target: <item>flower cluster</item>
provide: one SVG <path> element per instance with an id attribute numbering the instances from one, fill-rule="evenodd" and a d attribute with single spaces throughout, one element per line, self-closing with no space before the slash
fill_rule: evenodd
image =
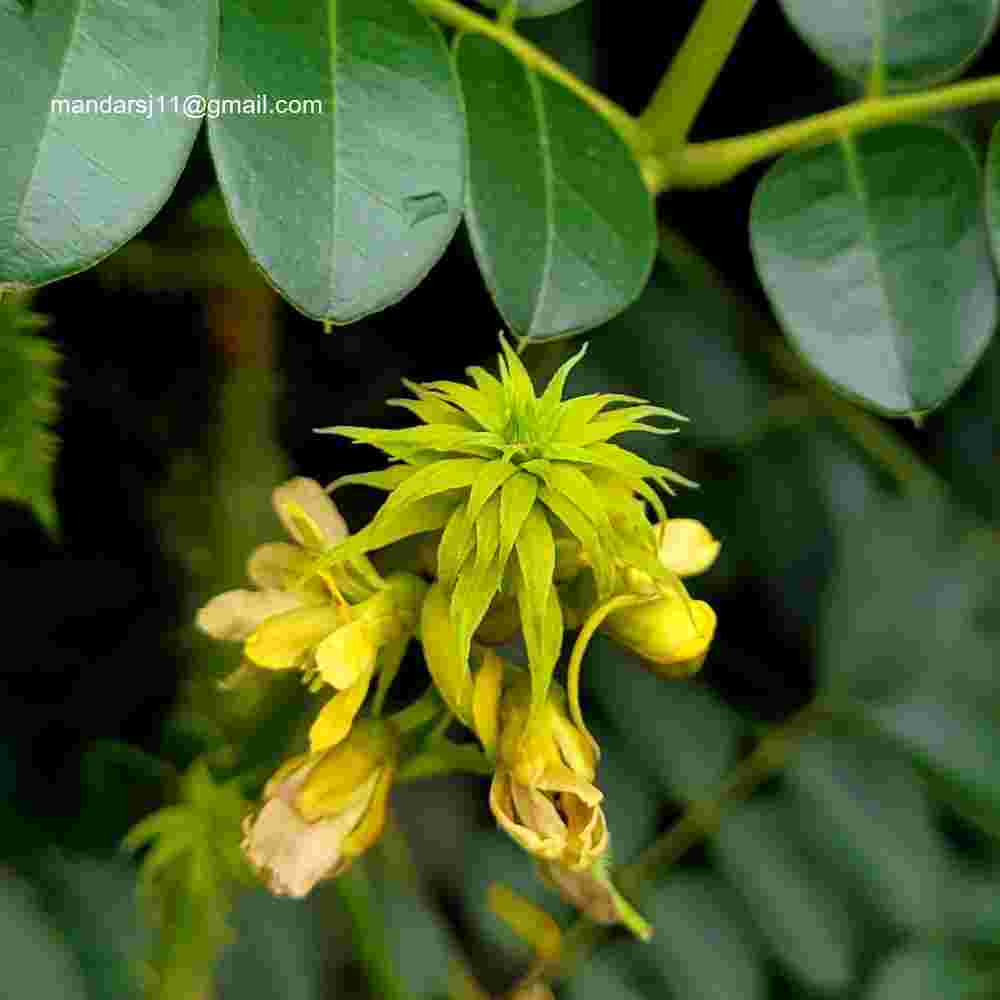
<path id="1" fill-rule="evenodd" d="M 262 807 L 245 821 L 245 854 L 275 892 L 302 896 L 321 878 L 335 877 L 377 838 L 384 824 L 390 782 L 459 768 L 492 773 L 489 804 L 500 827 L 540 861 L 543 878 L 597 918 L 644 926 L 615 891 L 605 871 L 609 836 L 596 779 L 600 750 L 585 725 L 578 697 L 579 669 L 588 640 L 599 628 L 664 677 L 685 677 L 700 669 L 717 624 L 710 605 L 691 598 L 682 579 L 708 569 L 719 551 L 718 543 L 698 521 L 669 518 L 660 495 L 690 481 L 611 442 L 624 432 L 672 433 L 647 422 L 652 418 L 684 419 L 668 410 L 622 395 L 594 394 L 562 399 L 566 381 L 583 350 L 562 365 L 539 395 L 516 352 L 503 340 L 496 374 L 470 367 L 470 382 L 406 383 L 415 398 L 395 401 L 423 423 L 406 429 L 325 428 L 381 450 L 391 458 L 387 469 L 337 479 L 330 491 L 355 484 L 377 488 L 388 495 L 372 521 L 352 536 L 327 493 L 311 480 L 297 479 L 275 491 L 275 506 L 294 543 L 265 544 L 252 555 L 247 570 L 256 589 L 223 593 L 201 610 L 197 623 L 212 636 L 242 642 L 246 665 L 259 670 L 298 670 L 314 691 L 333 691 L 311 726 L 309 752 L 289 762 L 266 787 Z M 412 638 L 420 642 L 433 687 L 416 703 L 384 718 L 384 700 Z M 555 678 L 566 632 L 579 630 L 563 685 Z M 448 739 L 449 721 L 456 720 L 474 734 L 480 746 Z"/>

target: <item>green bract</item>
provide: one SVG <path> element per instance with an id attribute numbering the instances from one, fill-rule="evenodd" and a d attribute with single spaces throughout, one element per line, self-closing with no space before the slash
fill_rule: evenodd
<path id="1" fill-rule="evenodd" d="M 565 622 L 558 596 L 557 545 L 573 550 L 571 558 L 591 572 L 597 601 L 612 595 L 622 566 L 631 565 L 672 587 L 672 575 L 660 564 L 645 501 L 664 519 L 667 515 L 653 485 L 672 493 L 670 483 L 695 485 L 671 469 L 651 463 L 609 441 L 624 432 L 673 433 L 645 422 L 649 417 L 685 418 L 631 396 L 600 393 L 562 399 L 566 379 L 586 348 L 563 363 L 540 396 L 515 350 L 503 338 L 497 377 L 477 366 L 467 370 L 473 384 L 445 381 L 407 385 L 416 399 L 391 401 L 412 411 L 424 424 L 412 428 L 387 430 L 340 426 L 321 429 L 380 448 L 395 461 L 385 470 L 344 477 L 332 485 L 363 484 L 390 492 L 370 525 L 329 551 L 324 558 L 332 562 L 356 556 L 424 532 L 439 532 L 436 575 L 448 594 L 461 662 L 467 661 L 473 636 L 497 598 L 515 598 L 533 675 L 536 699 L 543 697 L 560 651 Z"/>

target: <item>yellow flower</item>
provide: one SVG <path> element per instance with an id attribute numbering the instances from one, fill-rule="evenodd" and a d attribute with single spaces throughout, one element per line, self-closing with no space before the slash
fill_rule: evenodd
<path id="1" fill-rule="evenodd" d="M 646 595 L 650 600 L 614 610 L 604 619 L 600 628 L 618 642 L 636 653 L 659 675 L 674 678 L 685 677 L 699 671 L 715 633 L 717 621 L 714 610 L 705 601 L 692 601 L 680 578 L 699 574 L 707 570 L 718 556 L 721 546 L 704 525 L 694 519 L 670 519 L 661 521 L 654 526 L 658 563 L 672 575 L 673 585 L 667 588 L 638 566 L 625 566 L 623 576 L 626 592 L 639 596 Z"/>
<path id="2" fill-rule="evenodd" d="M 212 599 L 198 612 L 196 624 L 213 638 L 245 642 L 267 619 L 286 613 L 324 607 L 330 603 L 332 592 L 322 578 L 309 572 L 315 556 L 325 548 L 336 544 L 348 536 L 348 529 L 332 501 L 315 480 L 296 478 L 277 488 L 271 497 L 277 513 L 296 544 L 284 542 L 266 543 L 255 550 L 248 561 L 247 572 L 256 589 L 242 589 L 226 592 Z"/>
<path id="3" fill-rule="evenodd" d="M 700 669 L 715 633 L 717 619 L 714 610 L 705 601 L 692 601 L 678 580 L 677 590 L 613 612 L 603 622 L 601 629 L 622 645 L 638 654 L 653 671 L 662 676 L 677 678 L 689 676 Z"/>
<path id="4" fill-rule="evenodd" d="M 497 769 L 490 791 L 490 806 L 500 826 L 527 851 L 542 859 L 559 862 L 573 869 L 587 868 L 605 852 L 609 841 L 606 822 L 600 804 L 604 796 L 593 783 L 596 769 L 596 751 L 588 737 L 577 728 L 567 715 L 564 695 L 554 684 L 542 709 L 532 718 L 530 685 L 527 678 L 518 675 L 508 687 L 501 701 Z"/>
<path id="5" fill-rule="evenodd" d="M 312 750 L 325 750 L 345 738 L 366 697 L 383 648 L 392 647 L 388 655 L 397 662 L 416 624 L 426 585 L 417 577 L 401 573 L 382 580 L 361 579 L 351 566 L 336 564 L 319 568 L 318 556 L 348 536 L 347 526 L 325 491 L 313 480 L 297 478 L 275 490 L 273 500 L 277 513 L 296 544 L 271 543 L 260 546 L 248 561 L 248 574 L 258 589 L 224 592 L 199 611 L 197 625 L 214 637 L 245 642 L 244 655 L 249 666 L 271 670 L 299 669 L 313 671 L 338 692 L 321 711 L 311 731 Z"/>
<path id="6" fill-rule="evenodd" d="M 330 750 L 293 759 L 278 771 L 265 788 L 263 806 L 244 821 L 243 851 L 274 894 L 303 897 L 320 881 L 338 876 L 380 837 L 386 821 L 388 795 L 398 760 L 398 735 L 389 723 L 367 720 L 356 725 L 347 740 Z"/>

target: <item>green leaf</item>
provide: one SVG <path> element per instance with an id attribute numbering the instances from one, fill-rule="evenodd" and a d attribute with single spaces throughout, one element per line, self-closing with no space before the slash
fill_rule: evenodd
<path id="1" fill-rule="evenodd" d="M 521 575 L 517 589 L 517 597 L 525 645 L 527 649 L 531 673 L 532 703 L 533 711 L 538 711 L 543 704 L 561 651 L 564 629 L 562 610 L 555 585 L 550 583 L 544 603 L 539 607 L 533 594 L 523 562 L 520 562 Z"/>
<path id="2" fill-rule="evenodd" d="M 1000 831 L 1000 788 L 995 777 L 1000 754 L 1000 685 L 996 670 L 1000 648 L 996 622 L 1000 619 L 1000 571 L 987 530 L 939 496 L 903 502 L 876 496 L 865 509 L 865 496 L 855 494 L 843 539 L 839 570 L 830 587 L 828 605 L 820 625 L 820 675 L 827 702 L 851 714 L 859 713 L 912 755 L 918 764 L 936 777 L 935 792 L 955 799 L 956 807 L 987 830 Z"/>
<path id="3" fill-rule="evenodd" d="M 55 348 L 31 329 L 44 325 L 44 319 L 29 313 L 17 302 L 0 302 L 0 424 L 0 498 L 27 503 L 50 533 L 55 534 L 58 528 L 56 507 L 52 495 L 52 467 L 57 442 L 50 430 L 57 410 L 56 397 L 58 382 L 54 374 L 59 358 Z"/>
<path id="4" fill-rule="evenodd" d="M 502 578 L 502 569 L 494 558 L 482 563 L 470 556 L 459 573 L 451 599 L 450 612 L 453 621 L 457 622 L 457 636 L 459 656 L 463 663 L 468 661 L 472 636 L 481 623 L 500 585 Z"/>
<path id="5" fill-rule="evenodd" d="M 785 14 L 799 33 L 821 58 L 846 75 L 860 82 L 874 81 L 877 91 L 882 83 L 891 91 L 933 86 L 958 75 L 986 42 L 996 23 L 997 0 L 883 0 L 845 0 L 836 4 L 825 3 L 820 0 L 780 0 Z"/>
<path id="6" fill-rule="evenodd" d="M 588 656 L 587 679 L 606 714 L 613 720 L 617 739 L 625 742 L 639 759 L 682 801 L 699 799 L 712 795 L 736 761 L 738 747 L 744 728 L 738 716 L 712 693 L 696 684 L 668 685 L 650 672 L 628 669 L 619 647 L 599 634 L 593 640 Z"/>
<path id="7" fill-rule="evenodd" d="M 994 258 L 1000 262 L 1000 124 L 992 132 L 987 155 L 986 166 L 986 196 L 987 218 L 990 240 Z"/>
<path id="8" fill-rule="evenodd" d="M 185 164 L 201 121 L 178 110 L 186 95 L 205 93 L 215 56 L 219 6 L 212 0 L 182 0 L 148 3 L 127 11 L 110 0 L 67 0 L 63 2 L 0 7 L 0 115 L 4 123 L 4 171 L 0 191 L 0 286 L 35 286 L 75 273 L 107 256 L 142 229 L 162 206 Z"/>
<path id="9" fill-rule="evenodd" d="M 347 485 L 363 485 L 389 492 L 394 491 L 418 471 L 414 466 L 397 464 L 381 470 L 352 474 L 340 477 L 331 484 L 330 491 L 335 490 Z"/>
<path id="10" fill-rule="evenodd" d="M 451 493 L 424 497 L 370 524 L 361 532 L 342 543 L 346 555 L 352 554 L 356 549 L 360 552 L 384 547 L 415 534 L 436 530 L 445 526 L 458 504 L 457 494 Z"/>
<path id="11" fill-rule="evenodd" d="M 469 134 L 469 183 L 467 193 L 467 221 L 479 266 L 503 317 L 515 333 L 536 339 L 568 336 L 599 325 L 620 312 L 638 296 L 648 277 L 655 251 L 656 237 L 652 201 L 629 150 L 607 122 L 570 92 L 527 67 L 504 48 L 483 36 L 461 35 L 456 43 L 456 64 L 465 100 Z"/>
<path id="12" fill-rule="evenodd" d="M 469 487 L 476 479 L 485 463 L 479 458 L 463 458 L 461 459 L 445 459 L 425 466 L 392 491 L 376 518 L 376 525 L 381 517 L 395 513 L 409 505 L 430 496 L 440 494 L 451 489 L 463 489 Z"/>
<path id="13" fill-rule="evenodd" d="M 914 945 L 893 954 L 874 975 L 870 988 L 865 994 L 865 1000 L 975 1000 L 989 996 L 984 977 L 978 974 L 961 955 L 948 952 L 932 945 Z"/>
<path id="14" fill-rule="evenodd" d="M 501 488 L 499 561 L 505 563 L 520 533 L 525 520 L 534 507 L 538 489 L 538 481 L 534 476 L 520 473 L 505 482 Z"/>
<path id="15" fill-rule="evenodd" d="M 151 929 L 137 905 L 134 869 L 122 858 L 97 858 L 83 854 L 70 854 L 51 850 L 46 852 L 36 877 L 42 887 L 45 910 L 60 933 L 59 937 L 70 946 L 86 981 L 86 996 L 91 1000 L 138 1000 L 141 995 L 141 961 L 148 950 Z M 41 981 L 33 981 L 27 991 L 43 1000 L 50 995 L 41 985 Z M 12 947 L 16 947 L 4 928 L 3 939 Z M 52 997 L 69 998 L 73 993 L 55 992 Z"/>
<path id="16" fill-rule="evenodd" d="M 562 66 L 582 81 L 596 86 L 599 72 L 599 53 L 595 38 L 597 17 L 593 3 L 578 3 L 574 6 L 568 7 L 559 16 L 527 19 L 517 24 L 517 32 L 552 57 Z"/>
<path id="17" fill-rule="evenodd" d="M 461 217 L 464 166 L 462 112 L 441 33 L 407 0 L 296 0 L 291 5 L 273 0 L 224 0 L 220 64 L 213 91 L 217 98 L 251 100 L 260 92 L 274 98 L 322 99 L 322 112 L 279 115 L 225 114 L 209 121 L 209 139 L 223 193 L 241 240 L 278 290 L 305 315 L 338 323 L 348 323 L 398 301 L 418 283 L 444 251 Z"/>
<path id="18" fill-rule="evenodd" d="M 873 902 L 903 927 L 931 930 L 939 918 L 949 868 L 942 843 L 935 830 L 923 787 L 908 762 L 877 739 L 839 733 L 832 735 L 813 734 L 804 740 L 787 773 L 800 805 L 799 820 L 834 863 L 835 870 L 851 872 Z"/>
<path id="19" fill-rule="evenodd" d="M 538 18 L 560 13 L 581 3 L 581 0 L 516 0 L 516 15 L 520 18 Z M 484 6 L 499 11 L 511 8 L 511 0 L 483 0 Z"/>
<path id="20" fill-rule="evenodd" d="M 544 616 L 546 602 L 553 579 L 555 560 L 554 540 L 548 519 L 540 506 L 536 505 L 527 512 L 516 541 L 517 556 L 521 568 L 528 605 L 525 611 L 534 617 L 539 619 Z"/>
<path id="21" fill-rule="evenodd" d="M 694 252 L 675 239 L 664 240 L 651 280 L 639 299 L 591 342 L 587 356 L 570 376 L 568 395 L 614 390 L 665 403 L 691 419 L 682 431 L 684 441 L 695 440 L 711 444 L 745 438 L 761 420 L 767 405 L 767 388 L 760 351 L 761 334 L 750 328 L 750 312 Z M 665 456 L 670 442 L 642 441 L 643 454 Z"/>
<path id="22" fill-rule="evenodd" d="M 655 946 L 649 953 L 672 989 L 672 995 L 690 1000 L 760 1000 L 767 994 L 762 957 L 757 946 L 757 938 L 744 910 L 730 888 L 715 874 L 678 872 L 656 893 L 647 908 L 647 915 L 655 929 Z"/>
<path id="23" fill-rule="evenodd" d="M 241 895 L 232 916 L 234 931 L 233 940 L 219 958 L 218 979 L 225 996 L 252 998 L 269 995 L 288 1000 L 314 1000 L 321 995 L 325 951 L 320 914 L 315 907 L 290 905 L 261 889 Z"/>
<path id="24" fill-rule="evenodd" d="M 4 942 L 5 964 L 4 975 L 11 995 L 29 995 L 45 1000 L 84 1000 L 88 992 L 78 964 L 68 946 L 55 932 L 29 886 L 18 878 L 7 875 L 0 891 L 0 933 Z"/>
<path id="25" fill-rule="evenodd" d="M 939 405 L 958 388 L 986 348 L 996 322 L 996 291 L 980 210 L 978 169 L 970 150 L 946 130 L 905 123 L 784 156 L 760 182 L 751 209 L 751 237 L 757 268 L 781 323 L 804 360 L 842 391 L 889 415 L 922 413 Z"/>
<path id="26" fill-rule="evenodd" d="M 449 589 L 475 543 L 474 522 L 468 518 L 468 503 L 463 503 L 455 508 L 444 528 L 437 552 L 438 578 Z"/>
<path id="27" fill-rule="evenodd" d="M 498 459 L 484 464 L 472 485 L 469 501 L 469 517 L 473 519 L 478 515 L 483 506 L 505 482 L 518 472 L 518 467 L 512 463 Z"/>
<path id="28" fill-rule="evenodd" d="M 715 853 L 725 874 L 739 887 L 757 925 L 776 955 L 800 981 L 823 991 L 832 992 L 845 988 L 852 979 L 853 949 L 850 920 L 839 897 L 819 878 L 791 836 L 791 831 L 769 802 L 746 803 L 725 817 L 714 843 Z"/>

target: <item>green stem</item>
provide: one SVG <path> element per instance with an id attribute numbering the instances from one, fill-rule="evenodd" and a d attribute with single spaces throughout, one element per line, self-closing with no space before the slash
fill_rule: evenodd
<path id="1" fill-rule="evenodd" d="M 368 877 L 360 864 L 335 879 L 334 885 L 351 921 L 354 945 L 365 969 L 373 995 L 386 1000 L 409 1000 L 410 995 L 398 973 L 388 950 L 382 917 L 378 910 Z"/>
<path id="2" fill-rule="evenodd" d="M 616 883 L 624 892 L 635 895 L 641 892 L 644 885 L 654 879 L 678 860 L 693 846 L 717 831 L 725 806 L 747 799 L 764 781 L 783 768 L 803 737 L 828 713 L 825 708 L 813 702 L 764 734 L 753 752 L 737 765 L 712 797 L 690 803 L 678 822 L 644 851 L 638 860 L 616 872 Z"/>
<path id="3" fill-rule="evenodd" d="M 444 707 L 433 685 L 419 699 L 389 718 L 402 734 L 408 733 L 422 726 L 431 721 L 441 712 Z"/>
<path id="4" fill-rule="evenodd" d="M 639 118 L 639 125 L 651 135 L 658 150 L 668 153 L 681 146 L 706 98 L 730 54 L 738 36 L 754 6 L 755 0 L 705 0 L 698 15 L 648 105 Z"/>
<path id="5" fill-rule="evenodd" d="M 516 33 L 510 25 L 494 22 L 470 10 L 455 0 L 414 0 L 417 6 L 430 16 L 456 29 L 486 36 L 503 46 L 528 67 L 563 85 L 608 121 L 617 131 L 638 157 L 648 151 L 649 143 L 635 119 L 615 103 L 568 71 L 545 53 Z"/>
<path id="6" fill-rule="evenodd" d="M 677 823 L 647 848 L 636 862 L 617 870 L 613 879 L 620 891 L 637 900 L 649 885 L 693 846 L 717 831 L 726 806 L 746 799 L 765 781 L 786 764 L 802 737 L 812 730 L 818 721 L 828 716 L 828 709 L 814 701 L 767 732 L 750 755 L 740 762 L 712 796 L 691 803 Z M 554 978 L 566 978 L 573 973 L 574 967 L 610 935 L 611 929 L 580 917 L 565 935 L 562 959 L 546 971 Z"/>
<path id="7" fill-rule="evenodd" d="M 846 133 L 950 110 L 1000 100 L 1000 75 L 961 83 L 920 93 L 856 101 L 842 108 L 744 136 L 687 145 L 677 152 L 672 162 L 660 173 L 662 189 L 669 185 L 675 187 L 698 188 L 721 185 L 755 163 L 793 148 L 833 140 Z"/>

